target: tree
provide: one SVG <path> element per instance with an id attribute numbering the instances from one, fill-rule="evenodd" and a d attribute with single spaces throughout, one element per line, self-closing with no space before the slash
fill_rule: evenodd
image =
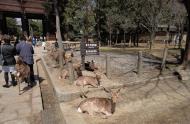
<path id="1" fill-rule="evenodd" d="M 141 26 L 147 29 L 147 30 L 150 34 L 150 50 L 152 47 L 152 45 L 155 39 L 155 34 L 157 30 L 158 26 L 159 22 L 160 23 L 162 8 L 162 0 L 145 0 L 143 6 L 141 13 L 142 11 L 141 16 L 142 21 L 140 23 Z"/>
<path id="2" fill-rule="evenodd" d="M 116 28 L 120 26 L 116 26 L 119 25 L 121 22 L 121 18 L 119 8 L 119 4 L 117 0 L 111 0 L 113 1 L 107 0 L 105 2 L 105 5 L 103 9 L 102 7 L 102 9 L 105 14 L 106 20 L 106 26 L 107 30 L 109 33 L 109 39 L 108 46 L 111 46 L 112 42 L 112 34 L 114 30 L 114 29 L 119 30 Z"/>
<path id="3" fill-rule="evenodd" d="M 8 33 L 11 35 L 15 35 L 19 36 L 21 33 L 21 28 L 18 26 L 17 21 L 15 18 L 10 18 L 8 17 L 6 18 L 7 22 Z"/>
<path id="4" fill-rule="evenodd" d="M 35 36 L 41 36 L 43 32 L 42 31 L 42 21 L 40 20 L 35 20 L 31 19 L 30 21 L 29 19 L 30 31 L 31 31 L 30 34 L 33 34 Z"/>
<path id="5" fill-rule="evenodd" d="M 56 36 L 58 37 L 56 37 L 58 41 L 59 49 L 59 60 L 60 68 L 63 68 L 63 55 L 64 51 L 63 46 L 61 33 L 60 26 L 60 20 L 59 16 L 58 5 L 57 0 L 55 0 L 53 1 L 54 7 L 54 8 L 56 19 Z"/>
<path id="6" fill-rule="evenodd" d="M 65 8 L 64 12 L 62 12 L 63 21 L 62 22 L 62 26 L 64 26 L 66 30 L 65 34 L 67 38 L 70 35 L 68 34 L 74 33 L 74 35 L 83 34 L 92 34 L 92 31 L 93 33 L 95 28 L 94 28 L 96 23 L 95 22 L 95 14 L 94 12 L 95 4 L 93 0 L 79 0 L 81 1 L 75 0 L 70 0 L 65 4 Z"/>
<path id="7" fill-rule="evenodd" d="M 127 34 L 129 31 L 129 34 L 131 30 L 134 29 L 135 26 L 130 18 L 124 17 L 123 16 L 123 20 L 121 25 L 120 26 L 123 30 L 124 35 L 123 33 L 124 39 L 123 37 L 124 42 L 124 46 L 125 46 L 126 40 L 126 32 Z M 130 46 L 131 44 L 131 37 L 130 35 L 129 44 Z"/>
<path id="8" fill-rule="evenodd" d="M 173 16 L 174 24 L 178 29 L 178 35 L 179 39 L 178 48 L 181 48 L 182 47 L 182 43 L 181 45 L 184 31 L 184 25 L 186 21 L 187 14 L 185 9 L 183 5 L 181 4 L 178 3 L 180 2 L 174 1 L 174 4 L 173 9 L 175 6 L 175 11 L 173 11 L 173 14 L 174 18 Z"/>

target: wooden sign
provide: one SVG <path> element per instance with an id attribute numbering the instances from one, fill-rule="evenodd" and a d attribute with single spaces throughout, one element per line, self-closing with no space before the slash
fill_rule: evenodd
<path id="1" fill-rule="evenodd" d="M 97 43 L 86 43 L 85 46 L 86 49 L 85 54 L 88 55 L 99 55 L 99 47 Z"/>
<path id="2" fill-rule="evenodd" d="M 96 43 L 87 43 L 81 42 L 81 55 L 99 55 L 99 45 Z"/>

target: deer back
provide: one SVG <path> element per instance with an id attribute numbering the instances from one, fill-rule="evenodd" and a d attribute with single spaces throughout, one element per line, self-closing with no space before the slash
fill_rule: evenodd
<path id="1" fill-rule="evenodd" d="M 96 78 L 95 77 L 87 76 L 80 76 L 75 82 L 76 85 L 79 86 L 91 85 L 97 87 L 99 84 Z"/>
<path id="2" fill-rule="evenodd" d="M 93 98 L 88 98 L 81 102 L 78 107 L 78 111 L 81 112 L 89 112 L 87 113 L 91 112 L 106 113 L 110 113 L 111 115 L 114 111 L 113 112 L 113 108 L 115 108 L 115 106 L 112 100 L 108 98 L 104 98 L 92 97 Z"/>

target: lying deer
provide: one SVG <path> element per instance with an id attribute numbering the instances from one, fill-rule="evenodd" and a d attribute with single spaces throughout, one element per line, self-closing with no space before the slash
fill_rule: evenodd
<path id="1" fill-rule="evenodd" d="M 83 87 L 87 85 L 90 85 L 94 87 L 98 87 L 100 85 L 100 81 L 101 77 L 100 75 L 96 75 L 96 77 L 88 76 L 81 76 L 75 81 L 74 82 L 75 85 L 78 86 L 83 86 Z"/>
<path id="2" fill-rule="evenodd" d="M 93 71 L 98 70 L 98 67 L 96 66 L 94 61 L 92 59 L 90 63 L 88 60 L 85 64 L 85 69 L 89 71 Z"/>
<path id="3" fill-rule="evenodd" d="M 17 59 L 15 67 L 16 67 L 16 72 L 14 72 L 14 74 L 16 78 L 18 84 L 19 90 L 19 96 L 20 94 L 20 84 L 25 81 L 27 83 L 29 84 L 27 85 L 31 85 L 30 78 L 30 67 L 26 64 L 24 63 L 21 57 L 17 57 L 19 58 Z"/>
<path id="4" fill-rule="evenodd" d="M 99 114 L 103 114 L 103 118 L 106 118 L 112 115 L 115 111 L 116 103 L 119 96 L 119 93 L 121 88 L 119 89 L 115 92 L 114 92 L 110 90 L 108 90 L 104 88 L 105 91 L 111 94 L 111 100 L 110 98 L 106 98 L 96 97 L 88 98 L 84 100 L 79 104 L 78 108 L 78 112 L 83 113 L 87 112 L 89 115 L 93 116 L 97 113 Z"/>

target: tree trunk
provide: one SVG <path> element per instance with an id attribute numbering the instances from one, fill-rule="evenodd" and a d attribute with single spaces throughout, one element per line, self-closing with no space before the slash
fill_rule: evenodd
<path id="1" fill-rule="evenodd" d="M 110 48 L 111 44 L 111 36 L 112 38 L 111 33 L 111 29 L 109 32 L 110 37 L 109 35 L 110 39 L 109 37 L 109 45 L 108 45 Z"/>
<path id="2" fill-rule="evenodd" d="M 138 48 L 139 45 L 139 33 L 137 31 L 136 40 L 136 44 Z"/>
<path id="3" fill-rule="evenodd" d="M 117 32 L 116 39 L 116 46 L 118 43 L 118 34 Z"/>
<path id="4" fill-rule="evenodd" d="M 126 34 L 124 30 L 124 47 L 126 47 L 126 39 L 125 34 Z"/>
<path id="5" fill-rule="evenodd" d="M 153 43 L 155 39 L 155 32 L 153 30 L 150 35 L 150 41 L 149 48 L 151 51 L 153 44 Z"/>
<path id="6" fill-rule="evenodd" d="M 129 47 L 131 47 L 132 41 L 131 42 L 132 38 L 131 40 L 132 37 L 130 32 L 129 44 Z"/>
<path id="7" fill-rule="evenodd" d="M 188 15 L 188 24 L 189 22 L 188 27 L 188 32 L 186 42 L 185 51 L 184 56 L 183 63 L 185 67 L 185 68 L 189 67 L 190 61 L 190 0 L 184 0 L 184 2 Z"/>
<path id="8" fill-rule="evenodd" d="M 182 23 L 181 22 L 179 29 L 179 39 L 178 48 L 181 49 L 182 47 L 183 34 L 184 32 L 183 33 L 184 27 Z"/>
<path id="9" fill-rule="evenodd" d="M 58 9 L 57 4 L 57 0 L 54 0 L 54 6 L 56 18 L 56 34 L 58 42 L 59 48 L 59 60 L 60 68 L 63 68 L 63 57 L 64 51 L 63 47 L 61 34 L 60 27 L 60 22 L 59 13 L 57 7 Z"/>
<path id="10" fill-rule="evenodd" d="M 190 63 L 190 25 L 188 28 L 188 32 L 186 42 L 185 50 L 183 63 L 185 66 L 186 68 Z M 190 22 L 190 17 L 189 19 L 189 24 Z"/>

